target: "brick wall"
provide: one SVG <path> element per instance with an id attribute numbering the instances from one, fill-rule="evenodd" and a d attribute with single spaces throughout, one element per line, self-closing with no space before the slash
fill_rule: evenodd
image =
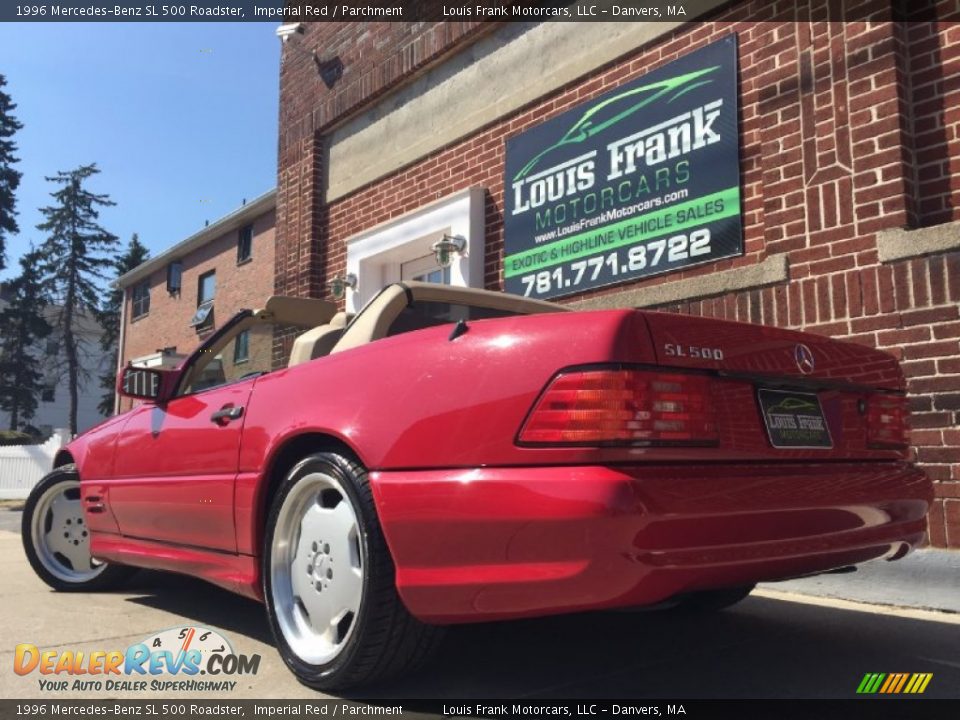
<path id="1" fill-rule="evenodd" d="M 730 32 L 739 33 L 744 256 L 635 283 L 643 287 L 755 264 L 774 254 L 788 256 L 789 282 L 671 305 L 666 310 L 802 329 L 885 349 L 900 358 L 909 381 L 917 456 L 936 483 L 938 499 L 931 516 L 931 543 L 960 547 L 960 319 L 960 251 L 883 263 L 878 256 L 878 234 L 899 228 L 929 226 L 958 219 L 960 152 L 960 42 L 960 28 L 951 22 L 897 24 L 883 20 L 845 23 L 778 21 L 774 3 L 749 2 L 730 6 L 708 22 L 692 23 L 625 58 L 327 207 L 322 202 L 322 135 L 338 106 L 345 114 L 359 99 L 317 89 L 317 82 L 284 70 L 281 101 L 302 103 L 281 121 L 277 287 L 314 296 L 325 292 L 324 279 L 345 272 L 345 238 L 455 191 L 478 185 L 486 188 L 486 285 L 502 287 L 504 139 Z M 385 53 L 400 53 L 425 27 L 375 47 L 373 64 Z M 361 84 L 361 97 L 373 98 L 383 88 Z M 308 45 L 330 27 L 320 26 L 303 38 Z M 624 289 L 616 286 L 589 294 L 595 296 Z"/>
<path id="2" fill-rule="evenodd" d="M 125 310 L 126 324 L 122 362 L 174 346 L 177 352 L 187 354 L 197 347 L 202 337 L 187 324 L 196 310 L 199 276 L 211 270 L 216 270 L 215 321 L 217 326 L 241 309 L 261 307 L 266 299 L 273 294 L 273 276 L 275 245 L 275 211 L 270 211 L 255 219 L 251 261 L 237 265 L 237 244 L 238 232 L 234 230 L 212 240 L 194 251 L 178 258 L 183 262 L 182 291 L 177 294 L 168 293 L 166 287 L 166 265 L 150 274 L 150 310 L 148 314 L 132 320 L 131 291 L 127 289 Z M 255 351 L 255 345 L 251 341 L 251 356 Z"/>
<path id="3" fill-rule="evenodd" d="M 475 22 L 434 23 L 321 23 L 307 24 L 306 36 L 291 40 L 301 51 L 285 48 L 280 76 L 280 127 L 278 159 L 278 216 L 276 270 L 277 293 L 322 296 L 325 291 L 326 239 L 326 213 L 321 201 L 323 182 L 323 145 L 322 134 L 360 108 L 440 60 L 455 47 L 491 30 L 492 25 Z M 316 64 L 309 52 L 316 49 L 319 62 L 341 61 L 343 72 L 333 91 L 328 90 L 319 76 Z"/>
<path id="4" fill-rule="evenodd" d="M 956 200 L 960 174 L 960 42 L 960 26 L 956 22 L 944 21 L 939 23 L 929 22 L 912 22 L 902 30 L 907 47 L 906 64 L 909 97 L 914 99 L 910 119 L 913 140 L 914 174 L 916 213 L 914 224 L 928 226 L 960 218 Z"/>

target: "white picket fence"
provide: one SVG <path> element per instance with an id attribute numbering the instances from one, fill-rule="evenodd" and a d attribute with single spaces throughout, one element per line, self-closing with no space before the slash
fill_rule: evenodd
<path id="1" fill-rule="evenodd" d="M 0 499 L 25 499 L 36 483 L 51 470 L 53 460 L 57 451 L 70 440 L 69 430 L 59 429 L 54 431 L 53 435 L 42 445 L 0 446 Z"/>

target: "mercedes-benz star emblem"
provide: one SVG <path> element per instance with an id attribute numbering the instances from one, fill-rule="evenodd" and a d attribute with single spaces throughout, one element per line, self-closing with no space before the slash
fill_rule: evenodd
<path id="1" fill-rule="evenodd" d="M 809 347 L 804 344 L 797 344 L 795 348 L 795 359 L 797 366 L 801 373 L 805 374 L 809 374 L 813 372 L 815 367 L 815 361 L 814 356 Z"/>

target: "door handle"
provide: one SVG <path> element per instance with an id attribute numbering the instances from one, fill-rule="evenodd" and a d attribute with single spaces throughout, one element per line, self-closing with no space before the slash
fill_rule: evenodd
<path id="1" fill-rule="evenodd" d="M 224 425 L 233 420 L 239 419 L 243 414 L 244 408 L 241 406 L 224 406 L 224 407 L 216 411 L 210 416 L 210 420 L 214 423 L 220 425 Z"/>

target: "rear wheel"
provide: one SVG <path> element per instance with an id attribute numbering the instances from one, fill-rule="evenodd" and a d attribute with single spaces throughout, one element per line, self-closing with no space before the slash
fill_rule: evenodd
<path id="1" fill-rule="evenodd" d="M 736 604 L 748 597 L 754 588 L 755 584 L 746 586 L 694 592 L 680 596 L 677 600 L 676 609 L 683 611 L 702 612 L 718 611 Z"/>
<path id="2" fill-rule="evenodd" d="M 22 540 L 27 557 L 35 572 L 46 583 L 59 591 L 91 591 L 113 589 L 134 573 L 134 569 L 103 562 L 91 557 L 89 531 L 86 524 L 80 498 L 80 481 L 74 465 L 64 465 L 45 476 L 31 492 L 25 505 L 22 518 Z"/>
<path id="3" fill-rule="evenodd" d="M 409 614 L 396 593 L 394 568 L 376 514 L 365 470 L 354 460 L 334 453 L 317 453 L 298 463 L 283 481 L 272 504 L 265 537 L 263 583 L 269 621 L 281 656 L 302 683 L 321 690 L 341 689 L 409 671 L 423 662 L 440 640 L 440 629 L 422 624 Z"/>

